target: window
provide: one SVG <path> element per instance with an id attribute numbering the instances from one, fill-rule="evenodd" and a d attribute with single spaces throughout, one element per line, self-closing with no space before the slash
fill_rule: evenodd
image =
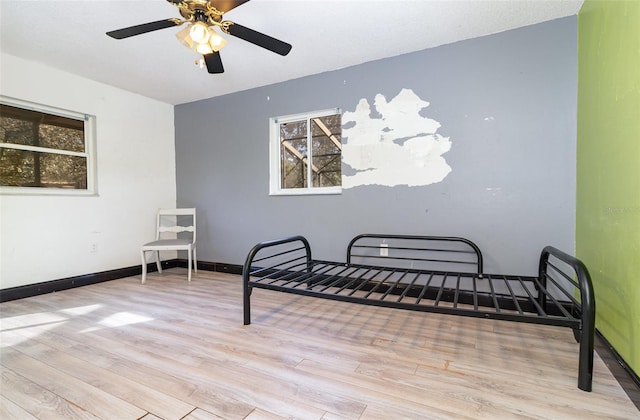
<path id="1" fill-rule="evenodd" d="M 270 118 L 270 195 L 311 194 L 335 194 L 341 192 L 341 113 L 339 109 L 332 109 L 323 111 Z"/>
<path id="2" fill-rule="evenodd" d="M 2 96 L 0 100 L 0 193 L 35 194 L 95 194 L 95 158 L 93 153 L 95 117 L 78 113 L 30 103 Z"/>

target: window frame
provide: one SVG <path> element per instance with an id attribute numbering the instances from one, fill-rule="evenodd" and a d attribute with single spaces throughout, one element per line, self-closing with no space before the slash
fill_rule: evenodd
<path id="1" fill-rule="evenodd" d="M 47 153 L 82 157 L 86 159 L 87 189 L 44 187 L 37 186 L 27 187 L 8 186 L 0 185 L 0 195 L 39 195 L 98 196 L 97 182 L 96 151 L 96 116 L 27 101 L 2 95 L 0 95 L 1 104 L 23 109 L 81 121 L 84 123 L 84 152 L 78 152 L 39 146 L 34 146 L 0 142 L 0 147 L 8 149 L 29 151 L 41 153 Z"/>
<path id="2" fill-rule="evenodd" d="M 281 183 L 281 174 L 282 172 L 280 154 L 280 123 L 286 123 L 307 120 L 307 141 L 310 141 L 309 137 L 311 129 L 311 119 L 316 118 L 339 114 L 342 115 L 341 108 L 331 108 L 331 109 L 293 114 L 269 118 L 269 128 L 270 132 L 269 139 L 269 195 L 274 196 L 313 195 L 321 195 L 342 194 L 342 179 L 340 186 L 324 187 L 313 187 L 313 181 L 311 176 L 306 177 L 311 185 L 303 188 L 282 188 Z M 306 165 L 309 167 L 308 172 L 312 165 Z"/>

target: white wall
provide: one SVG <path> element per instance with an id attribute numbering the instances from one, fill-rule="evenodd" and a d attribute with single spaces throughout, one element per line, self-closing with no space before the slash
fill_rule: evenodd
<path id="1" fill-rule="evenodd" d="M 2 54 L 0 64 L 0 93 L 6 96 L 89 114 L 96 115 L 98 197 L 0 195 L 0 288 L 7 288 L 136 265 L 140 264 L 139 251 L 141 244 L 153 238 L 155 226 L 154 216 L 158 207 L 174 207 L 176 203 L 174 112 L 173 106 L 6 54 Z M 91 253 L 91 244 L 97 244 L 97 252 Z"/>

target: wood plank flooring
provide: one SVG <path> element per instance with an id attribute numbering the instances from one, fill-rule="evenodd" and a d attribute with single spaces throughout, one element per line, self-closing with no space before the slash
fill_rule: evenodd
<path id="1" fill-rule="evenodd" d="M 48 419 L 67 418 L 90 419 L 324 419 L 524 419 L 639 419 L 640 414 L 597 354 L 595 358 L 593 393 L 577 390 L 578 347 L 569 329 L 422 313 L 344 303 L 255 289 L 252 296 L 252 325 L 242 326 L 241 281 L 239 276 L 202 271 L 188 284 L 185 269 L 178 268 L 150 274 L 145 285 L 133 277 L 0 304 L 1 321 L 0 350 L 0 419 Z"/>

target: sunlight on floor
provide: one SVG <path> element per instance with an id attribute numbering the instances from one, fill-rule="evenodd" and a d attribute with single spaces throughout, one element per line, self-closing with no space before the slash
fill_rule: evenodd
<path id="1" fill-rule="evenodd" d="M 68 317 L 62 316 L 58 314 L 49 312 L 38 313 L 9 317 L 0 319 L 0 347 L 8 347 L 30 339 L 36 337 L 44 332 L 54 329 L 68 320 Z"/>
<path id="2" fill-rule="evenodd" d="M 102 327 L 93 327 L 80 331 L 82 333 L 90 332 L 104 328 L 110 328 L 119 327 L 132 324 L 151 321 L 154 319 L 152 318 L 141 315 L 128 312 L 119 312 L 104 318 L 98 323 Z"/>
<path id="3" fill-rule="evenodd" d="M 42 312 L 30 314 L 11 316 L 0 318 L 0 347 L 8 347 L 35 338 L 44 333 L 57 328 L 75 317 L 80 317 L 88 315 L 102 308 L 103 304 L 94 304 L 68 308 L 50 312 Z M 118 312 L 102 318 L 95 326 L 81 330 L 80 333 L 84 333 L 99 330 L 105 328 L 111 328 L 124 326 L 137 323 L 152 321 L 153 318 L 129 312 Z"/>

